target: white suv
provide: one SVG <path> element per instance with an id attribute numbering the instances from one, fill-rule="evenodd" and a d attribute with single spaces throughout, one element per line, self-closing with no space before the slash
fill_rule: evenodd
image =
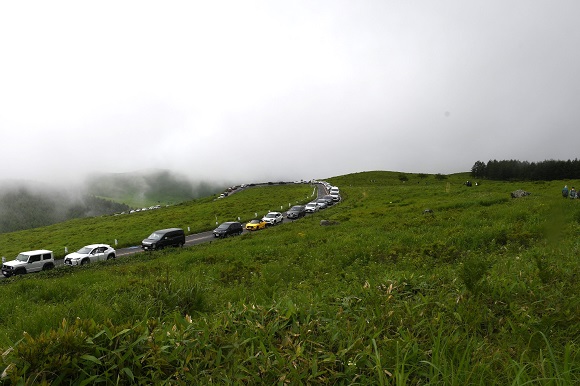
<path id="1" fill-rule="evenodd" d="M 269 212 L 269 213 L 265 215 L 261 220 L 267 223 L 267 225 L 274 225 L 282 223 L 283 219 L 283 217 L 282 213 L 278 212 Z"/>
<path id="2" fill-rule="evenodd" d="M 2 264 L 2 274 L 6 277 L 51 269 L 55 266 L 54 261 L 53 252 L 48 250 L 33 250 L 35 251 L 21 252 L 15 259 Z"/>
<path id="3" fill-rule="evenodd" d="M 330 190 L 329 195 L 332 196 L 334 202 L 335 201 L 340 201 L 340 192 L 338 187 L 332 187 Z"/>
<path id="4" fill-rule="evenodd" d="M 115 250 L 110 245 L 104 244 L 92 244 L 84 247 L 80 249 L 76 252 L 71 253 L 65 256 L 64 261 L 64 265 L 83 265 L 87 263 L 95 262 L 99 261 L 108 260 L 116 257 Z"/>

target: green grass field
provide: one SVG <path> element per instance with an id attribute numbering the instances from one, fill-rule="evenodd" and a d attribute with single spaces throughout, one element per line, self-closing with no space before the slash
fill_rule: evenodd
<path id="1" fill-rule="evenodd" d="M 343 203 L 290 224 L 194 247 L 141 254 L 79 268 L 67 267 L 0 281 L 0 345 L 5 383 L 102 384 L 207 384 L 522 385 L 574 385 L 580 382 L 579 333 L 580 329 L 579 260 L 580 200 L 563 200 L 559 190 L 567 181 L 539 182 L 480 182 L 479 186 L 466 187 L 467 174 L 453 175 L 444 180 L 407 174 L 409 180 L 401 183 L 398 172 L 365 172 L 327 179 L 341 188 Z M 84 219 L 23 232 L 0 235 L 1 253 L 10 256 L 27 249 L 46 248 L 56 251 L 93 242 L 110 242 L 117 238 L 121 245 L 135 245 L 154 229 L 172 226 L 191 227 L 191 233 L 211 229 L 218 222 L 239 218 L 243 220 L 310 199 L 313 187 L 293 184 L 249 189 L 223 200 L 203 199 L 136 215 Z M 510 191 L 524 189 L 532 195 L 512 200 Z M 334 221 L 332 226 L 320 226 L 321 219 Z"/>

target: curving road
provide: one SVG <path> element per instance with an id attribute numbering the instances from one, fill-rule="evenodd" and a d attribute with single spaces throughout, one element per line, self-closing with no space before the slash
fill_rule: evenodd
<path id="1" fill-rule="evenodd" d="M 213 231 L 209 231 L 188 235 L 186 238 L 185 246 L 192 246 L 203 243 L 213 241 L 215 238 Z M 144 252 L 139 244 L 139 246 L 135 246 L 117 249 L 117 257 L 125 256 L 130 255 L 137 253 Z M 318 182 L 317 187 L 317 197 L 320 198 L 327 194 L 327 191 L 324 185 Z M 289 220 L 284 217 L 282 224 L 285 222 L 291 222 L 297 220 Z M 245 229 L 245 225 L 243 223 L 244 233 L 251 232 L 246 230 Z M 61 263 L 56 265 L 62 264 L 62 260 L 58 260 L 57 263 L 60 262 Z"/>
<path id="2" fill-rule="evenodd" d="M 192 246 L 203 243 L 209 242 L 215 239 L 215 238 L 213 231 L 209 231 L 188 235 L 186 238 L 185 246 Z M 117 258 L 120 257 L 132 255 L 137 253 L 141 253 L 146 252 L 142 250 L 140 245 L 134 246 L 116 249 L 116 254 Z M 317 197 L 320 198 L 328 193 L 325 187 L 321 182 L 317 184 Z M 55 265 L 60 266 L 64 265 L 64 259 L 55 260 Z M 284 218 L 281 224 L 285 222 L 291 222 L 297 220 L 289 220 Z M 246 230 L 245 229 L 245 224 L 243 224 L 243 233 L 251 232 Z M 0 279 L 4 279 L 4 277 L 0 272 Z M 306 215 L 312 215 L 307 213 Z"/>

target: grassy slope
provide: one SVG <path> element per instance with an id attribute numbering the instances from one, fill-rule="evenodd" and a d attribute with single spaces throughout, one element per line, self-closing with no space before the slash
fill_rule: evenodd
<path id="1" fill-rule="evenodd" d="M 119 247 L 140 245 L 141 240 L 157 229 L 175 227 L 190 228 L 191 234 L 216 228 L 216 222 L 230 221 L 239 218 L 244 221 L 253 218 L 256 211 L 260 217 L 270 210 L 281 210 L 298 201 L 303 202 L 312 194 L 313 188 L 308 185 L 290 185 L 249 188 L 242 193 L 237 193 L 223 200 L 216 200 L 216 195 L 150 211 L 114 216 L 105 216 L 98 218 L 78 219 L 41 228 L 11 233 L 0 234 L 0 254 L 10 259 L 25 250 L 44 249 L 52 250 L 57 258 L 63 258 L 65 246 L 70 251 L 76 250 L 84 245 L 92 243 L 108 243 L 113 245 L 116 239 Z"/>
<path id="2" fill-rule="evenodd" d="M 65 380 L 87 378 L 96 374 L 112 379 L 189 382 L 304 383 L 419 384 L 522 384 L 532 380 L 540 383 L 573 384 L 580 380 L 579 334 L 580 328 L 578 242 L 580 202 L 560 198 L 561 183 L 515 183 L 487 182 L 470 188 L 461 185 L 468 175 L 455 175 L 445 181 L 415 178 L 401 184 L 395 173 L 369 171 L 328 180 L 342 188 L 343 204 L 285 226 L 182 250 L 144 254 L 83 269 L 65 269 L 3 281 L 1 289 L 4 301 L 0 306 L 2 351 L 28 332 L 16 350 L 3 358 L 4 364 L 13 363 L 19 371 L 30 365 L 29 376 L 52 377 L 48 370 L 58 365 Z M 76 222 L 46 231 L 55 246 L 74 230 L 79 244 L 91 242 L 107 228 L 124 229 L 132 244 L 153 228 L 194 224 L 192 231 L 211 228 L 216 218 L 253 217 L 253 208 L 264 211 L 301 200 L 311 191 L 297 186 L 252 189 L 220 201 L 203 200 L 136 217 L 95 219 L 93 223 Z M 37 231 L 5 236 L 33 244 Z M 509 193 L 519 188 L 532 192 L 532 196 L 511 200 Z M 320 227 L 322 218 L 338 221 L 335 226 Z M 422 213 L 428 207 L 434 214 Z"/>

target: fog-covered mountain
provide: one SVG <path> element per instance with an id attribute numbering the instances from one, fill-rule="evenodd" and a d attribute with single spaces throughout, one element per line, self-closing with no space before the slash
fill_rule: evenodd
<path id="1" fill-rule="evenodd" d="M 96 197 L 92 195 L 46 187 L 40 188 L 29 183 L 20 183 L 7 185 L 0 189 L 0 233 L 22 230 L 44 226 L 75 218 L 98 216 L 127 210 L 129 206 L 124 204 Z"/>
<path id="2" fill-rule="evenodd" d="M 45 226 L 75 218 L 88 217 L 112 214 L 155 204 L 173 204 L 213 194 L 223 189 L 224 185 L 190 181 L 186 178 L 163 170 L 117 174 L 95 174 L 88 177 L 76 187 L 52 185 L 28 181 L 3 181 L 0 185 L 0 233 L 15 231 Z"/>
<path id="3" fill-rule="evenodd" d="M 93 174 L 87 178 L 86 185 L 87 191 L 96 196 L 109 198 L 115 201 L 125 203 L 133 207 L 148 206 L 154 204 L 172 204 L 213 194 L 223 189 L 224 185 L 199 181 L 194 182 L 184 176 L 176 174 L 166 170 L 154 170 L 129 173 L 107 174 Z"/>

